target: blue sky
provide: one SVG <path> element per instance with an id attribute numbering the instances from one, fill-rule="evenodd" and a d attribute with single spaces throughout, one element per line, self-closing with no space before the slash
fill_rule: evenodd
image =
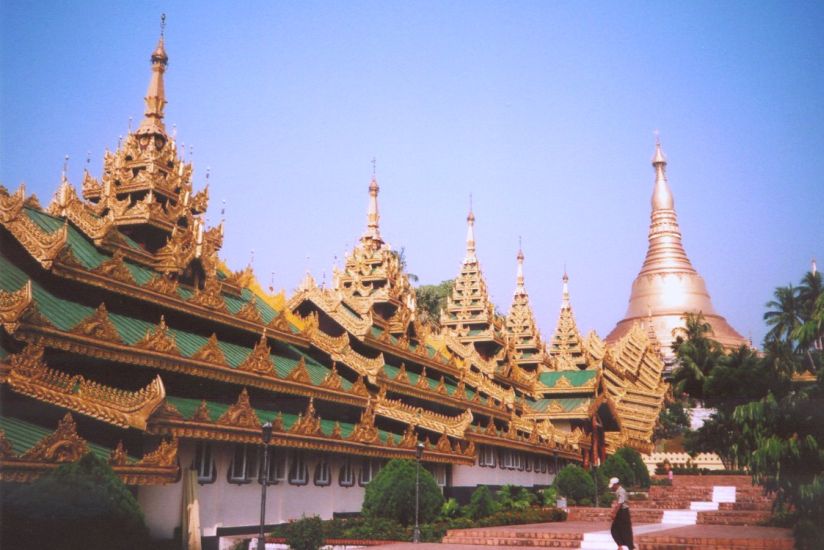
<path id="1" fill-rule="evenodd" d="M 811 2 L 243 2 L 28 2 L 5 0 L 0 4 L 0 183 L 13 189 L 22 181 L 47 203 L 58 185 L 64 154 L 70 155 L 69 179 L 78 185 L 88 151 L 92 173 L 99 176 L 103 151 L 141 119 L 151 52 L 157 40 L 160 12 L 167 13 L 167 125 L 177 124 L 178 142 L 193 148 L 196 186 L 202 186 L 210 167 L 211 223 L 217 223 L 222 200 L 226 200 L 227 224 L 223 255 L 234 269 L 246 266 L 254 249 L 254 266 L 262 283 L 292 291 L 308 267 L 320 282 L 364 230 L 372 156 L 377 157 L 382 234 L 395 248 L 405 247 L 409 269 L 427 284 L 456 276 L 463 253 L 468 195 L 474 196 L 478 253 L 495 302 L 505 312 L 511 303 L 519 235 L 524 240 L 526 283 L 543 333 L 553 330 L 560 301 L 560 278 L 566 263 L 578 326 L 605 336 L 625 312 L 631 284 L 645 256 L 652 182 L 653 130 L 660 130 L 686 251 L 706 281 L 716 307 L 742 334 L 763 338 L 763 306 L 776 286 L 798 281 L 814 256 L 824 265 L 824 31 L 824 4 Z"/>

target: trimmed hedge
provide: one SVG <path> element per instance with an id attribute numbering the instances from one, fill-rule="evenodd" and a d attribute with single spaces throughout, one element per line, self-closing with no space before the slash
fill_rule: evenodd
<path id="1" fill-rule="evenodd" d="M 416 465 L 414 461 L 395 459 L 388 462 L 366 488 L 362 509 L 362 513 L 368 517 L 392 519 L 406 525 L 414 524 L 415 516 Z M 420 468 L 420 493 L 419 522 L 424 523 L 430 522 L 437 517 L 444 503 L 444 498 L 433 477 L 425 468 Z"/>

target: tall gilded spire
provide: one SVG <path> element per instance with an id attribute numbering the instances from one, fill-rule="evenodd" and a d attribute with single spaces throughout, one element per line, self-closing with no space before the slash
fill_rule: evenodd
<path id="1" fill-rule="evenodd" d="M 567 272 L 565 267 L 562 279 L 562 296 L 561 309 L 566 310 L 570 309 L 570 299 L 568 283 L 569 279 Z"/>
<path id="2" fill-rule="evenodd" d="M 477 262 L 476 251 L 476 246 L 474 232 L 474 228 L 475 218 L 472 206 L 472 200 L 470 195 L 470 209 L 467 218 L 466 256 L 463 263 Z"/>
<path id="3" fill-rule="evenodd" d="M 380 235 L 379 226 L 379 215 L 378 200 L 379 188 L 373 168 L 373 174 L 369 186 L 369 202 L 367 216 L 367 229 L 363 236 L 363 240 L 369 240 L 378 245 L 383 242 Z"/>
<path id="4" fill-rule="evenodd" d="M 145 115 L 136 134 L 161 134 L 165 136 L 165 128 L 163 120 L 165 106 L 167 102 L 165 98 L 164 75 L 168 60 L 164 45 L 165 23 L 165 13 L 161 17 L 161 31 L 157 45 L 151 56 L 152 71 L 145 99 L 146 106 Z"/>
<path id="5" fill-rule="evenodd" d="M 662 150 L 660 140 L 656 138 L 656 148 L 652 161 L 652 165 L 655 171 L 655 182 L 651 202 L 651 221 L 648 238 L 649 244 L 646 258 L 641 271 L 642 275 L 660 272 L 680 272 L 697 274 L 690 262 L 682 245 L 682 237 L 674 207 L 674 199 L 667 180 L 666 173 L 667 162 Z"/>
<path id="6" fill-rule="evenodd" d="M 515 292 L 516 295 L 521 294 L 521 295 L 526 294 L 523 269 L 524 256 L 519 237 L 519 249 L 516 257 L 517 261 L 516 287 Z"/>
<path id="7" fill-rule="evenodd" d="M 647 253 L 640 271 L 633 284 L 628 307 L 624 319 L 619 322 L 606 338 L 606 343 L 614 343 L 629 333 L 635 323 L 653 327 L 662 352 L 669 357 L 673 330 L 683 325 L 684 313 L 702 313 L 704 317 L 713 327 L 716 339 L 724 345 L 731 348 L 746 343 L 745 339 L 732 328 L 723 317 L 716 313 L 704 281 L 692 265 L 684 249 L 673 198 L 666 174 L 667 160 L 662 150 L 660 140 L 656 138 L 655 151 L 651 162 L 655 175 L 654 187 L 651 199 L 651 211 Z"/>

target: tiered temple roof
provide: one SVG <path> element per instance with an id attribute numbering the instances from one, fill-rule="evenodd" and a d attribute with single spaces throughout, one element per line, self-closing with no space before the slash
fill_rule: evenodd
<path id="1" fill-rule="evenodd" d="M 475 251 L 474 214 L 469 212 L 466 254 L 438 331 L 417 315 L 414 291 L 397 254 L 380 236 L 377 179 L 370 181 L 366 231 L 335 275 L 332 288 L 319 288 L 309 274 L 294 296 L 271 295 L 262 290 L 250 267 L 234 273 L 219 259 L 224 227 L 206 227 L 207 189 L 194 192 L 192 163 L 185 163 L 164 124 L 166 51 L 162 36 L 154 52 L 144 120 L 104 160 L 100 180 L 85 172 L 81 197 L 64 174 L 52 204 L 45 210 L 21 187 L 12 194 L 0 186 L 0 398 L 5 405 L 0 416 L 1 479 L 28 480 L 89 450 L 106 455 L 127 484 L 172 483 L 179 475 L 177 444 L 202 441 L 257 443 L 262 422 L 274 423 L 274 446 L 374 457 L 414 457 L 416 441 L 425 443 L 424 461 L 469 465 L 474 463 L 478 444 L 580 461 L 607 442 L 643 446 L 660 407 L 660 359 L 642 332 L 633 332 L 611 349 L 594 336 L 581 340 L 567 298 L 548 358 L 533 318 L 523 280 L 522 253 L 512 308 L 506 322 L 494 312 Z"/>
<path id="2" fill-rule="evenodd" d="M 517 258 L 517 265 L 516 286 L 513 296 L 512 305 L 506 319 L 506 331 L 514 349 L 511 355 L 510 361 L 519 368 L 531 373 L 535 373 L 549 368 L 549 363 L 545 347 L 533 315 L 525 285 L 523 269 L 524 257 L 523 250 L 519 247 Z"/>
<path id="3" fill-rule="evenodd" d="M 570 299 L 568 283 L 569 279 L 567 273 L 564 271 L 563 282 L 562 299 L 558 321 L 548 349 L 551 360 L 552 370 L 564 370 L 583 369 L 587 368 L 586 348 L 575 321 Z"/>

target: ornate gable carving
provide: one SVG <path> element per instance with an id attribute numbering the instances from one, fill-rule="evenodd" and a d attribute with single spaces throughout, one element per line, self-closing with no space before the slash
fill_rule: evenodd
<path id="1" fill-rule="evenodd" d="M 147 329 L 145 337 L 135 345 L 140 348 L 172 355 L 180 355 L 174 335 L 170 334 L 163 315 L 161 315 L 160 321 L 157 327 L 153 330 Z"/>
<path id="2" fill-rule="evenodd" d="M 311 378 L 306 366 L 305 359 L 302 355 L 297 364 L 287 376 L 287 380 L 298 382 L 304 384 L 311 384 Z"/>
<path id="3" fill-rule="evenodd" d="M 212 333 L 207 342 L 198 350 L 193 354 L 192 358 L 195 359 L 223 366 L 227 364 L 224 352 L 220 348 L 216 334 Z"/>
<path id="4" fill-rule="evenodd" d="M 95 311 L 89 316 L 76 325 L 70 332 L 78 335 L 107 341 L 121 343 L 122 341 L 116 328 L 109 318 L 105 303 L 101 303 Z"/>
<path id="5" fill-rule="evenodd" d="M 176 437 L 170 440 L 163 440 L 155 450 L 145 455 L 138 463 L 138 465 L 145 466 L 167 467 L 176 465 L 178 453 L 178 440 Z"/>
<path id="6" fill-rule="evenodd" d="M 247 357 L 238 367 L 239 370 L 247 371 L 262 374 L 270 374 L 274 372 L 274 366 L 270 357 L 270 349 L 266 335 L 263 334 L 253 350 Z"/>
<path id="7" fill-rule="evenodd" d="M 305 412 L 299 416 L 297 420 L 290 430 L 293 433 L 303 435 L 316 435 L 321 433 L 320 423 L 320 419 L 316 414 L 314 406 L 314 399 L 311 396 Z"/>
<path id="8" fill-rule="evenodd" d="M 376 442 L 379 438 L 379 434 L 375 424 L 375 410 L 372 398 L 370 398 L 367 403 L 366 409 L 362 413 L 359 421 L 355 426 L 349 439 L 360 443 L 364 443 L 368 444 Z"/>
<path id="9" fill-rule="evenodd" d="M 251 406 L 247 390 L 244 388 L 240 394 L 236 403 L 228 408 L 217 420 L 217 423 L 237 427 L 260 429 L 261 425 L 255 412 Z"/>
<path id="10" fill-rule="evenodd" d="M 247 302 L 238 312 L 236 316 L 242 319 L 255 323 L 262 323 L 262 318 L 257 307 L 257 299 L 253 296 L 251 300 Z"/>
<path id="11" fill-rule="evenodd" d="M 336 365 L 334 361 L 330 372 L 326 375 L 321 383 L 321 387 L 336 390 L 341 389 L 342 385 L 342 379 L 337 370 Z"/>
<path id="12" fill-rule="evenodd" d="M 136 284 L 135 279 L 125 263 L 123 254 L 118 248 L 109 260 L 108 259 L 92 270 L 92 272 L 115 280 L 129 284 Z"/>
<path id="13" fill-rule="evenodd" d="M 27 281 L 21 288 L 16 291 L 8 292 L 0 290 L 0 322 L 9 333 L 13 333 L 17 328 L 24 312 L 32 303 L 33 299 L 31 279 Z"/>
<path id="14" fill-rule="evenodd" d="M 42 439 L 20 457 L 25 460 L 62 463 L 77 461 L 88 452 L 88 444 L 76 433 L 76 425 L 71 414 L 67 413 L 59 423 L 56 431 Z"/>

